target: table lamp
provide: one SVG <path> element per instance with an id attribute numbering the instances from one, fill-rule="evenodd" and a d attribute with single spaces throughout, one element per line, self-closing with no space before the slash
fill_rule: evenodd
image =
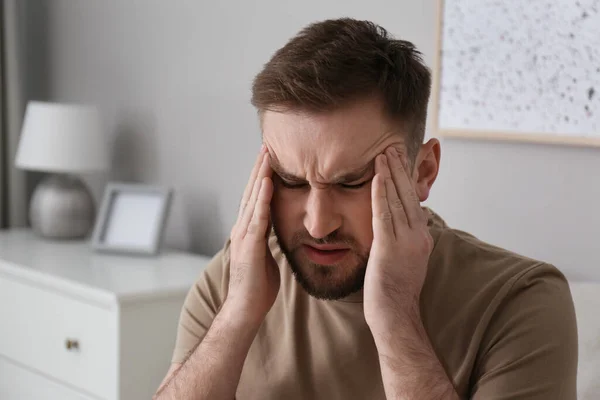
<path id="1" fill-rule="evenodd" d="M 99 172 L 109 170 L 109 154 L 107 138 L 101 128 L 100 117 L 97 108 L 90 106 L 32 101 L 28 103 L 15 161 L 16 166 L 21 169 L 46 172 L 50 173 L 36 186 L 31 199 L 29 211 L 29 218 L 33 231 L 43 237 L 55 239 L 76 239 L 83 238 L 91 232 L 94 224 L 96 211 L 93 198 L 87 186 L 77 175 L 82 173 Z"/>

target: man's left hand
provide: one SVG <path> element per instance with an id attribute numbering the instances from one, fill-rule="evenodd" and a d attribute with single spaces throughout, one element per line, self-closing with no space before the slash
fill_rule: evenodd
<path id="1" fill-rule="evenodd" d="M 420 293 L 425 279 L 429 257 L 433 247 L 433 240 L 428 230 L 426 214 L 422 209 L 416 192 L 409 174 L 406 158 L 393 147 L 388 147 L 385 152 L 377 157 L 375 164 L 376 175 L 372 182 L 373 240 L 366 272 L 364 288 L 364 309 L 366 320 L 374 334 L 388 334 L 408 317 L 418 313 Z"/>

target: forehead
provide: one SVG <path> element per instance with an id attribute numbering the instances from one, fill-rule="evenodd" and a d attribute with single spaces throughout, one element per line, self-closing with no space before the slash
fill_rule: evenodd
<path id="1" fill-rule="evenodd" d="M 262 117 L 263 139 L 273 157 L 288 172 L 300 175 L 314 175 L 325 179 L 346 171 L 363 167 L 388 146 L 392 144 L 403 147 L 403 136 L 398 130 L 398 126 L 385 117 L 379 104 L 371 102 L 361 102 L 332 112 L 314 113 L 291 111 L 280 112 L 266 111 Z"/>

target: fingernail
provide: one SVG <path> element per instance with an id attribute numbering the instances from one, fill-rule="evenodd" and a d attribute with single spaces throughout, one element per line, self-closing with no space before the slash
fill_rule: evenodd
<path id="1" fill-rule="evenodd" d="M 387 166 L 388 165 L 387 160 L 387 159 L 386 155 L 382 155 L 381 158 L 383 164 Z"/>

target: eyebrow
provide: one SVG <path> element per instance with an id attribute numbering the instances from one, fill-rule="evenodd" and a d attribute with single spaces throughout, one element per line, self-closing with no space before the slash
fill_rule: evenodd
<path id="1" fill-rule="evenodd" d="M 359 169 L 340 174 L 333 179 L 329 184 L 344 184 L 354 182 L 374 172 L 374 159 Z M 295 175 L 284 170 L 278 160 L 270 156 L 270 164 L 273 171 L 281 178 L 286 181 L 293 182 L 306 182 L 306 179 Z"/>

